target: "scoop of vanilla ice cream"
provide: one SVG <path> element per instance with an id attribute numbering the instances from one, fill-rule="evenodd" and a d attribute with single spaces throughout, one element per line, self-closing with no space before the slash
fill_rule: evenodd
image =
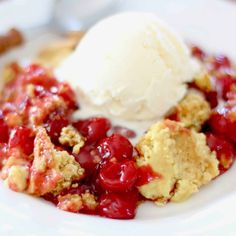
<path id="1" fill-rule="evenodd" d="M 184 96 L 186 92 L 186 87 L 185 82 L 191 81 L 198 70 L 197 62 L 191 58 L 189 50 L 178 35 L 162 22 L 154 14 L 134 12 L 128 12 L 115 15 L 100 21 L 89 30 L 81 41 L 72 55 L 67 58 L 57 70 L 59 77 L 67 81 L 71 84 L 78 88 L 80 101 L 84 104 L 89 104 L 99 109 L 101 113 L 129 120 L 149 120 L 159 118 L 162 116 Z"/>

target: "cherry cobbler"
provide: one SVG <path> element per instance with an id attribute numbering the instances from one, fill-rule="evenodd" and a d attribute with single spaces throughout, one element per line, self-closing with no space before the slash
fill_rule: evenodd
<path id="1" fill-rule="evenodd" d="M 236 70 L 228 58 L 221 55 L 212 56 L 207 54 L 197 47 L 192 47 L 192 54 L 201 62 L 202 68 L 201 72 L 188 86 L 188 93 L 163 119 L 154 124 L 140 140 L 136 146 L 131 145 L 131 141 L 136 135 L 134 131 L 120 126 L 114 126 L 111 121 L 103 117 L 90 117 L 86 119 L 79 118 L 75 119 L 73 113 L 80 108 L 74 92 L 67 83 L 57 81 L 51 71 L 37 64 L 22 67 L 15 63 L 9 64 L 5 69 L 3 77 L 5 84 L 0 97 L 0 159 L 1 177 L 9 188 L 15 191 L 23 192 L 43 198 L 53 203 L 62 210 L 78 213 L 93 214 L 116 219 L 129 219 L 134 218 L 137 206 L 146 199 L 151 200 L 160 206 L 169 202 L 179 202 L 186 199 L 201 187 L 229 169 L 233 164 L 235 157 L 236 127 Z"/>

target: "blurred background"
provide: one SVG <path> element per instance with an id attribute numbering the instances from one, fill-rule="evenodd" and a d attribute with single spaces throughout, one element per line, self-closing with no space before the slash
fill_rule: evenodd
<path id="1" fill-rule="evenodd" d="M 86 30 L 90 26 L 100 19 L 108 15 L 123 11 L 132 11 L 136 10 L 143 11 L 149 11 L 155 13 L 166 21 L 184 36 L 188 40 L 193 40 L 202 45 L 214 50 L 220 48 L 227 53 L 232 53 L 232 45 L 235 45 L 236 39 L 235 25 L 236 19 L 236 0 L 0 0 L 0 32 L 5 31 L 14 26 L 22 30 L 28 31 L 33 28 L 42 27 L 46 27 L 55 30 L 58 34 L 73 30 Z M 233 53 L 236 57 L 235 49 Z"/>

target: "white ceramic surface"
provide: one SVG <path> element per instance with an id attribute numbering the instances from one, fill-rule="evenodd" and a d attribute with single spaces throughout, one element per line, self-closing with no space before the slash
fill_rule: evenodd
<path id="1" fill-rule="evenodd" d="M 236 209 L 236 163 L 231 170 L 205 187 L 186 202 L 179 204 L 169 204 L 165 207 L 159 208 L 150 203 L 146 203 L 139 208 L 136 219 L 128 221 L 111 220 L 102 218 L 69 213 L 58 210 L 50 204 L 42 200 L 10 191 L 0 181 L 0 235 L 15 236 L 45 236 L 49 235 L 66 236 L 97 236 L 102 235 L 117 236 L 121 236 L 159 235 L 163 236 L 174 235 L 184 236 L 188 235 L 192 236 L 199 235 L 232 235 L 236 235 L 236 219 L 235 215 Z M 236 16 L 236 5 L 220 0 L 126 0 L 121 10 L 133 9 L 153 11 L 164 18 L 175 27 L 186 39 L 200 44 L 212 51 L 219 52 L 225 52 L 236 59 L 236 32 L 235 28 Z M 18 55 L 11 51 L 11 57 Z M 4 59 L 0 59 L 0 64 L 3 63 Z"/>
<path id="2" fill-rule="evenodd" d="M 21 29 L 23 29 L 35 27 L 40 26 L 47 23 L 50 19 L 52 15 L 53 9 L 54 4 L 55 0 L 2 0 L 4 1 L 0 1 L 0 32 L 3 31 L 3 32 L 11 27 L 17 27 Z"/>

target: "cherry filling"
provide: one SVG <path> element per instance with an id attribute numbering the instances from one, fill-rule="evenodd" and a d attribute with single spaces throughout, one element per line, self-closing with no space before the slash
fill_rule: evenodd
<path id="1" fill-rule="evenodd" d="M 113 133 L 117 133 L 127 138 L 135 138 L 137 136 L 135 132 L 132 130 L 125 127 L 119 126 L 117 125 L 113 127 L 112 130 Z"/>
<path id="2" fill-rule="evenodd" d="M 218 104 L 218 99 L 217 95 L 218 96 L 216 91 L 211 91 L 207 92 L 204 92 L 205 97 L 208 102 L 210 105 L 212 109 L 216 107 Z"/>
<path id="3" fill-rule="evenodd" d="M 221 173 L 223 173 L 229 169 L 232 165 L 235 159 L 235 149 L 232 143 L 231 143 L 227 141 L 223 138 L 212 134 L 211 133 L 207 133 L 206 138 L 207 136 L 207 143 L 211 149 L 212 151 L 216 151 L 217 157 L 217 158 L 219 161 L 219 168 Z"/>
<path id="4" fill-rule="evenodd" d="M 65 101 L 68 108 L 72 110 L 74 110 L 78 108 L 79 107 L 76 100 L 76 96 L 75 93 L 70 86 L 66 83 L 59 83 L 56 90 L 55 89 L 56 94 L 60 97 Z"/>
<path id="5" fill-rule="evenodd" d="M 80 163 L 81 167 L 85 169 L 86 170 L 85 175 L 87 176 L 91 176 L 96 170 L 98 164 L 100 163 L 101 159 L 98 155 L 96 151 L 93 146 L 87 145 L 86 145 L 80 150 L 79 154 L 72 154 L 74 155 L 76 160 Z"/>
<path id="6" fill-rule="evenodd" d="M 137 168 L 135 165 L 134 161 L 129 160 L 125 160 L 118 163 L 114 163 L 110 162 L 107 163 L 101 167 L 99 175 L 100 183 L 104 190 L 116 192 L 121 192 L 129 190 L 134 187 L 135 183 L 137 179 Z"/>
<path id="7" fill-rule="evenodd" d="M 215 82 L 216 90 L 218 94 L 218 96 L 224 98 L 222 99 L 227 100 L 227 94 L 232 91 L 236 91 L 236 79 L 231 76 L 232 75 L 224 74 L 226 75 L 221 75 L 215 78 Z"/>
<path id="8" fill-rule="evenodd" d="M 33 64 L 15 73 L 15 78 L 7 84 L 3 92 L 0 102 L 0 125 L 1 132 L 0 139 L 0 168 L 5 159 L 9 158 L 10 153 L 17 150 L 23 159 L 31 160 L 35 142 L 35 133 L 40 125 L 45 128 L 48 135 L 58 151 L 66 151 L 70 153 L 85 171 L 85 173 L 82 180 L 74 183 L 57 194 L 47 193 L 42 197 L 56 204 L 59 204 L 60 199 L 66 199 L 70 194 L 75 196 L 86 194 L 88 190 L 98 202 L 97 208 L 92 210 L 87 206 L 84 205 L 79 211 L 85 213 L 92 214 L 99 214 L 103 216 L 121 219 L 129 219 L 134 217 L 138 199 L 134 198 L 130 201 L 130 192 L 137 194 L 137 190 L 135 186 L 137 178 L 137 168 L 133 156 L 133 147 L 127 138 L 118 133 L 108 136 L 108 132 L 113 133 L 117 131 L 112 126 L 108 119 L 101 117 L 94 117 L 86 119 L 81 119 L 72 122 L 71 115 L 78 107 L 75 94 L 68 84 L 59 82 L 47 71 L 39 65 Z M 69 125 L 73 125 L 84 138 L 85 144 L 78 153 L 74 153 L 68 145 L 62 145 L 59 141 L 62 129 Z M 39 193 L 46 191 L 41 191 L 40 186 L 44 183 L 45 173 L 37 173 L 35 184 Z M 130 136 L 134 136 L 134 132 L 127 129 L 126 133 Z M 109 199 L 115 199 L 114 205 L 109 203 Z M 69 207 L 68 210 L 73 209 Z"/>
<path id="9" fill-rule="evenodd" d="M 77 129 L 87 140 L 87 142 L 92 143 L 94 143 L 100 140 L 105 137 L 108 131 L 111 127 L 110 121 L 108 119 L 100 117 L 94 117 L 96 118 L 92 118 L 84 120 L 80 120 L 74 123 L 74 125 Z"/>
<path id="10" fill-rule="evenodd" d="M 161 175 L 157 173 L 152 169 L 150 165 L 146 165 L 141 167 L 138 169 L 138 177 L 137 186 L 141 186 L 148 183 L 153 180 L 156 179 L 161 178 Z"/>
<path id="11" fill-rule="evenodd" d="M 14 128 L 11 132 L 10 138 L 8 144 L 10 149 L 13 148 L 19 148 L 24 154 L 29 155 L 33 153 L 34 143 L 34 135 L 33 131 L 29 128 L 19 126 L 21 127 Z"/>
<path id="12" fill-rule="evenodd" d="M 4 120 L 2 113 L 1 115 L 1 110 L 0 113 L 0 133 L 1 131 L 0 139 L 0 143 L 7 143 L 9 138 L 9 129 L 5 121 Z"/>
<path id="13" fill-rule="evenodd" d="M 42 87 L 44 90 L 49 91 L 50 91 L 51 88 L 54 87 L 58 86 L 59 82 L 54 78 L 50 76 L 48 76 L 48 74 L 43 67 L 40 66 L 36 64 L 33 64 L 27 67 L 22 75 L 23 84 L 31 84 L 33 85 Z"/>
<path id="14" fill-rule="evenodd" d="M 114 158 L 119 161 L 121 161 L 125 159 L 129 159 L 132 158 L 133 152 L 133 147 L 129 140 L 119 134 L 114 134 L 109 137 L 102 139 L 99 143 L 97 150 L 102 159 L 109 159 Z"/>
<path id="15" fill-rule="evenodd" d="M 236 115 L 235 111 L 229 110 L 225 107 L 223 107 L 221 111 L 217 111 L 213 112 L 208 123 L 211 130 L 215 133 L 222 136 L 226 139 L 233 141 L 231 142 L 236 142 Z"/>
<path id="16" fill-rule="evenodd" d="M 8 145 L 5 143 L 0 143 L 0 171 L 3 165 L 4 160 L 5 160 L 8 155 Z"/>
<path id="17" fill-rule="evenodd" d="M 210 104 L 212 109 L 212 113 L 210 118 L 205 126 L 203 131 L 206 130 L 207 143 L 211 149 L 211 150 L 216 152 L 219 163 L 219 168 L 221 173 L 223 173 L 229 169 L 232 165 L 235 159 L 235 149 L 234 145 L 236 141 L 236 82 L 235 71 L 229 58 L 223 55 L 216 55 L 214 56 L 208 55 L 199 48 L 194 46 L 192 49 L 192 54 L 203 62 L 203 64 L 208 71 L 211 81 L 212 88 L 209 92 L 199 88 L 195 85 L 195 88 L 201 90 L 205 95 L 207 100 Z"/>
<path id="18" fill-rule="evenodd" d="M 58 139 L 59 139 L 62 128 L 67 126 L 69 123 L 69 121 L 67 117 L 59 112 L 55 112 L 51 114 L 50 114 L 45 124 L 46 129 L 51 139 L 54 143 L 58 143 Z"/>
<path id="19" fill-rule="evenodd" d="M 206 56 L 205 52 L 200 48 L 196 46 L 192 46 L 192 55 L 200 60 L 202 60 L 203 61 Z"/>
<path id="20" fill-rule="evenodd" d="M 123 194 L 117 193 L 107 193 L 102 195 L 100 199 L 99 204 L 98 210 L 100 215 L 103 216 L 110 218 L 119 219 L 133 219 L 136 213 L 137 203 L 138 199 L 138 195 L 137 191 L 133 191 L 135 192 L 128 192 Z"/>
<path id="21" fill-rule="evenodd" d="M 212 63 L 213 68 L 214 70 L 218 70 L 222 68 L 229 68 L 231 67 L 231 63 L 228 57 L 225 56 L 220 54 L 218 55 L 216 55 L 213 60 Z"/>

